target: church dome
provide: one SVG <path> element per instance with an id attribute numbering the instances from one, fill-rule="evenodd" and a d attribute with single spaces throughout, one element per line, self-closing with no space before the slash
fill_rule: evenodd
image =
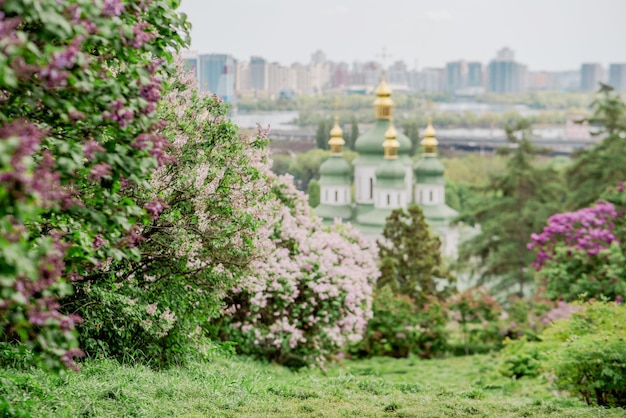
<path id="1" fill-rule="evenodd" d="M 389 127 L 390 123 L 389 119 L 378 119 L 373 127 L 358 138 L 355 143 L 355 150 L 360 154 L 380 155 L 382 158 L 382 150 L 381 146 L 385 139 L 385 134 Z M 411 141 L 407 136 L 399 132 L 396 138 L 399 143 L 398 154 L 409 156 L 411 152 Z"/>
<path id="2" fill-rule="evenodd" d="M 336 155 L 328 158 L 320 167 L 321 182 L 327 177 L 335 177 L 344 179 L 349 179 L 352 173 L 352 167 L 342 156 Z"/>
<path id="3" fill-rule="evenodd" d="M 443 181 L 443 177 L 445 168 L 438 158 L 434 157 L 430 157 L 424 156 L 416 163 L 414 169 L 417 183 L 432 182 L 433 180 L 440 179 Z"/>

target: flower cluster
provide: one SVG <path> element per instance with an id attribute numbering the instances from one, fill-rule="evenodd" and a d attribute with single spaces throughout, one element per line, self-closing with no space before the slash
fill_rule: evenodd
<path id="1" fill-rule="evenodd" d="M 311 214 L 306 198 L 303 193 L 296 190 L 290 177 L 273 178 L 275 199 L 273 203 L 272 218 L 265 227 L 271 239 L 265 255 L 253 263 L 250 275 L 231 293 L 229 338 L 239 342 L 242 351 L 294 366 L 323 362 L 326 356 L 361 338 L 371 314 L 372 294 L 373 286 L 378 276 L 375 247 L 352 227 L 339 223 L 327 226 Z"/>
<path id="2" fill-rule="evenodd" d="M 541 234 L 533 234 L 531 238 L 532 242 L 527 246 L 537 252 L 536 261 L 532 264 L 538 270 L 538 277 L 546 288 L 548 297 L 554 300 L 572 301 L 582 297 L 586 299 L 597 298 L 603 296 L 615 300 L 623 299 L 626 293 L 626 256 L 623 245 L 626 235 L 624 228 L 624 212 L 610 202 L 600 201 L 592 207 L 573 212 L 559 214 L 552 216 Z M 623 188 L 619 185 L 611 198 L 619 203 L 619 197 L 624 195 Z"/>
<path id="3" fill-rule="evenodd" d="M 541 234 L 531 234 L 531 241 L 528 245 L 528 249 L 537 249 L 537 258 L 534 265 L 539 270 L 554 254 L 554 246 L 559 245 L 566 245 L 585 252 L 591 256 L 595 256 L 602 250 L 607 248 L 613 242 L 617 240 L 613 230 L 616 214 L 615 207 L 610 203 L 600 201 L 592 208 L 585 208 L 575 212 L 556 214 L 548 219 L 548 223 Z"/>

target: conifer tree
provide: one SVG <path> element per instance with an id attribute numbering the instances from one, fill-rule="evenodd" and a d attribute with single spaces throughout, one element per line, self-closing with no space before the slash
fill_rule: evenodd
<path id="1" fill-rule="evenodd" d="M 593 125 L 599 126 L 601 130 L 598 134 L 606 134 L 605 138 L 598 144 L 592 148 L 579 154 L 567 173 L 567 184 L 571 194 L 569 201 L 569 206 L 574 209 L 589 206 L 605 192 L 606 188 L 626 179 L 626 105 L 618 93 L 614 92 L 611 86 L 602 84 L 598 94 L 598 98 L 592 103 L 593 115 L 588 121 Z"/>
<path id="2" fill-rule="evenodd" d="M 329 149 L 328 143 L 329 137 L 330 125 L 325 119 L 322 119 L 318 122 L 318 126 L 316 132 L 316 140 L 317 148 L 320 149 L 325 150 Z"/>
<path id="3" fill-rule="evenodd" d="M 354 150 L 355 144 L 359 136 L 359 130 L 357 120 L 355 116 L 353 116 L 351 120 L 351 127 L 349 140 L 349 144 L 347 144 L 347 145 L 350 150 Z"/>
<path id="4" fill-rule="evenodd" d="M 523 295 L 527 284 L 533 282 L 533 274 L 530 265 L 534 258 L 527 245 L 533 232 L 540 231 L 549 216 L 561 209 L 566 196 L 559 174 L 553 167 L 537 167 L 535 163 L 536 150 L 528 138 L 530 133 L 530 124 L 528 120 L 523 119 L 506 126 L 508 140 L 517 147 L 507 163 L 506 170 L 503 174 L 493 177 L 483 191 L 485 198 L 470 211 L 469 216 L 463 216 L 480 225 L 482 232 L 461 245 L 461 258 L 466 260 L 478 259 L 479 284 L 490 282 L 495 284 L 494 290 L 507 292 L 516 285 L 518 294 Z"/>
<path id="5" fill-rule="evenodd" d="M 432 236 L 422 211 L 417 205 L 411 205 L 407 212 L 402 209 L 395 209 L 387 219 L 383 232 L 383 239 L 378 241 L 379 253 L 381 264 L 381 276 L 378 281 L 379 288 L 389 285 L 395 293 L 407 295 L 414 299 L 418 306 L 424 305 L 429 296 L 434 296 L 441 300 L 448 296 L 456 279 L 444 268 L 440 250 L 441 243 L 438 237 Z"/>

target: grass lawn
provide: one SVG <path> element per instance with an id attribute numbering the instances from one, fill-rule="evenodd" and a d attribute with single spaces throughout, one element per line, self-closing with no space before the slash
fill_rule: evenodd
<path id="1" fill-rule="evenodd" d="M 122 366 L 115 362 L 102 360 L 85 362 L 80 372 L 58 376 L 35 371 L 0 370 L 0 395 L 4 395 L 13 406 L 18 406 L 34 417 L 467 417 L 611 417 L 626 416 L 626 410 L 589 408 L 575 398 L 550 393 L 541 379 L 510 380 L 497 374 L 497 357 L 488 354 L 432 360 L 379 358 L 359 361 L 347 361 L 334 365 L 325 373 L 317 369 L 294 372 L 282 367 L 240 358 L 219 358 L 203 363 L 193 363 L 183 368 L 155 371 L 142 365 Z M 0 417 L 7 416 L 0 403 Z"/>

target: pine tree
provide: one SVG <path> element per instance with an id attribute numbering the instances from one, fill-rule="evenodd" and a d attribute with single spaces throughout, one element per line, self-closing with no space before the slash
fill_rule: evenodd
<path id="1" fill-rule="evenodd" d="M 601 142 L 592 148 L 579 154 L 567 172 L 567 182 L 571 195 L 569 201 L 569 206 L 574 209 L 589 206 L 600 197 L 607 187 L 614 185 L 619 181 L 626 179 L 626 105 L 619 95 L 613 91 L 611 86 L 602 84 L 597 97 L 592 104 L 594 115 L 589 119 L 590 123 L 601 128 L 601 132 L 608 134 Z"/>
<path id="2" fill-rule="evenodd" d="M 389 285 L 395 293 L 407 295 L 414 299 L 419 307 L 431 296 L 434 296 L 441 300 L 449 295 L 456 280 L 444 267 L 440 251 L 441 242 L 438 237 L 432 236 L 422 211 L 417 205 L 411 205 L 406 213 L 403 209 L 395 209 L 387 219 L 383 232 L 383 239 L 378 241 L 379 251 L 381 262 L 381 276 L 378 282 L 379 288 Z"/>
<path id="3" fill-rule="evenodd" d="M 328 124 L 325 119 L 321 119 L 318 123 L 316 134 L 316 140 L 317 148 L 320 149 L 325 150 L 329 149 L 328 140 L 329 142 L 330 135 L 329 133 L 332 125 Z"/>
<path id="4" fill-rule="evenodd" d="M 351 120 L 351 127 L 349 140 L 347 146 L 350 150 L 354 150 L 355 144 L 359 136 L 359 131 L 357 119 L 354 115 Z"/>
<path id="5" fill-rule="evenodd" d="M 529 267 L 535 256 L 527 247 L 532 233 L 541 231 L 548 217 L 562 209 L 566 195 L 559 173 L 552 167 L 536 167 L 535 162 L 536 150 L 528 138 L 530 131 L 530 123 L 523 118 L 506 127 L 506 131 L 509 141 L 517 146 L 507 163 L 506 171 L 502 175 L 494 176 L 483 190 L 484 198 L 464 218 L 470 218 L 473 223 L 480 224 L 481 232 L 461 245 L 461 258 L 467 260 L 479 260 L 477 271 L 480 277 L 479 284 L 493 282 L 495 291 L 509 291 L 513 286 L 517 286 L 517 293 L 523 295 L 527 284 L 533 282 L 533 273 Z"/>

